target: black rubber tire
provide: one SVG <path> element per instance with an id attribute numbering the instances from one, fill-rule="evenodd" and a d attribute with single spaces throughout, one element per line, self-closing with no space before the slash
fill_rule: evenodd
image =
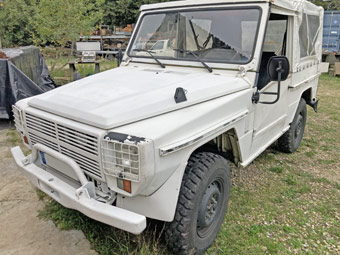
<path id="1" fill-rule="evenodd" d="M 306 123 L 307 115 L 306 103 L 304 99 L 302 98 L 301 98 L 296 112 L 293 121 L 290 126 L 290 129 L 283 135 L 278 139 L 278 149 L 283 152 L 287 153 L 291 153 L 295 152 L 298 148 L 302 140 Z"/>
<path id="2" fill-rule="evenodd" d="M 182 182 L 176 211 L 174 220 L 166 226 L 165 236 L 169 249 L 175 254 L 203 254 L 206 250 L 213 242 L 222 224 L 229 200 L 230 186 L 230 168 L 226 159 L 216 154 L 208 152 L 201 152 L 192 155 L 188 162 Z M 213 210 L 213 214 L 212 223 L 202 230 L 198 226 L 198 218 L 199 212 L 207 212 L 208 208 L 208 204 L 203 205 L 202 199 L 207 197 L 212 185 L 218 185 L 220 193 Z"/>

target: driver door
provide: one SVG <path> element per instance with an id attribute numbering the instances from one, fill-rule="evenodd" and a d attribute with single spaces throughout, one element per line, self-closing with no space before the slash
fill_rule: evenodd
<path id="1" fill-rule="evenodd" d="M 287 117 L 288 101 L 287 96 L 288 92 L 288 88 L 291 83 L 291 76 L 290 74 L 286 80 L 281 82 L 281 92 L 279 101 L 273 104 L 262 104 L 260 103 L 254 104 L 255 111 L 254 118 L 254 124 L 253 139 L 251 153 L 253 155 L 263 151 L 278 138 L 285 127 Z M 288 16 L 275 14 L 271 14 L 268 24 L 264 44 L 262 57 L 260 65 L 259 76 L 257 85 L 259 92 L 277 92 L 278 81 L 270 81 L 267 70 L 267 63 L 272 56 L 286 56 L 291 61 L 287 53 L 286 45 L 287 40 L 291 39 L 290 36 L 288 24 L 289 20 Z M 276 96 L 270 95 L 260 95 L 260 102 L 273 102 L 276 98 Z"/>

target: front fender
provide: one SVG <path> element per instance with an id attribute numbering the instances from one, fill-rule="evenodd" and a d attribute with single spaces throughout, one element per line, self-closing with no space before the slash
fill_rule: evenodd
<path id="1" fill-rule="evenodd" d="M 150 196 L 146 196 L 126 197 L 118 194 L 117 201 L 117 206 L 143 215 L 150 218 L 157 219 L 162 221 L 171 222 L 174 217 L 180 190 L 182 180 L 187 163 L 187 162 L 181 164 L 172 175 L 155 193 Z"/>

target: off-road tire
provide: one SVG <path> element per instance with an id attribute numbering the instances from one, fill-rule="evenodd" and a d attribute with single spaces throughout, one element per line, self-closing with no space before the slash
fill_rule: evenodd
<path id="1" fill-rule="evenodd" d="M 192 155 L 188 162 L 182 182 L 176 211 L 174 220 L 166 226 L 165 236 L 168 247 L 175 254 L 203 254 L 206 250 L 213 242 L 223 221 L 228 204 L 230 189 L 230 168 L 226 159 L 219 155 L 209 152 L 201 152 Z M 208 219 L 211 223 L 207 223 L 206 215 L 212 213 Z M 202 222 L 207 226 L 201 227 Z"/>
<path id="2" fill-rule="evenodd" d="M 290 126 L 290 129 L 283 135 L 278 139 L 278 149 L 283 152 L 288 153 L 292 153 L 296 151 L 300 144 L 303 137 L 306 122 L 307 116 L 306 101 L 302 98 L 301 98 L 296 112 L 293 121 Z"/>

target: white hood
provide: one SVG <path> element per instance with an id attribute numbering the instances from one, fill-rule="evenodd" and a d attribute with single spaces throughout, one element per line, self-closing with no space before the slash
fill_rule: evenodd
<path id="1" fill-rule="evenodd" d="M 160 70 L 142 69 L 131 67 L 121 67 L 92 76 L 72 83 L 33 98 L 28 103 L 30 106 L 61 116 L 103 129 L 109 129 L 126 124 L 179 109 L 218 97 L 239 91 L 249 87 L 249 86 L 243 79 L 235 77 L 199 72 L 190 74 L 172 71 L 164 69 Z M 177 104 L 174 99 L 175 92 L 177 87 L 181 87 L 187 91 L 187 101 Z"/>

